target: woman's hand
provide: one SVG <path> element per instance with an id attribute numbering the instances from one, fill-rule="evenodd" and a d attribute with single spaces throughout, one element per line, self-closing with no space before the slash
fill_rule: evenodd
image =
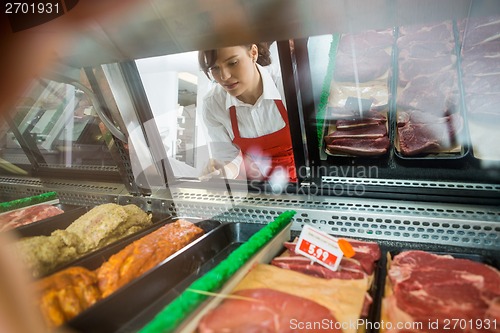
<path id="1" fill-rule="evenodd" d="M 205 168 L 203 175 L 198 178 L 202 181 L 205 181 L 212 178 L 219 178 L 234 179 L 238 176 L 239 170 L 238 166 L 232 162 L 226 163 L 218 161 L 214 159 L 210 159 L 209 162 Z"/>

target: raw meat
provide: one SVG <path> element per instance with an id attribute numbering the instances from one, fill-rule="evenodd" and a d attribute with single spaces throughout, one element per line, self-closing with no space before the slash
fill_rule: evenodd
<path id="1" fill-rule="evenodd" d="M 392 322 L 405 321 L 421 322 L 424 324 L 421 332 L 444 331 L 443 325 L 445 321 L 454 319 L 467 321 L 471 320 L 471 324 L 455 328 L 453 332 L 500 332 L 499 326 L 491 330 L 476 326 L 476 319 L 484 323 L 486 319 L 493 320 L 498 313 L 498 299 L 500 299 L 500 272 L 489 266 L 466 259 L 457 259 L 447 255 L 437 255 L 421 251 L 407 251 L 395 256 L 388 272 L 391 288 L 391 293 L 383 300 L 383 315 Z M 439 328 L 430 329 L 428 323 L 438 320 Z"/>
<path id="2" fill-rule="evenodd" d="M 463 29 L 461 35 L 463 43 L 465 47 L 479 44 L 486 43 L 500 39 L 500 18 L 497 16 L 494 17 L 477 19 L 469 19 L 464 28 L 466 30 L 465 35 Z"/>
<path id="3" fill-rule="evenodd" d="M 416 77 L 422 75 L 433 75 L 442 71 L 447 71 L 453 69 L 456 61 L 456 57 L 451 55 L 446 55 L 433 58 L 408 58 L 399 60 L 399 77 L 398 77 L 400 84 L 405 85 Z"/>
<path id="4" fill-rule="evenodd" d="M 381 255 L 380 246 L 376 243 L 351 239 L 347 239 L 355 251 L 355 255 L 351 258 L 343 257 L 337 271 L 333 271 L 315 262 L 310 261 L 309 259 L 295 252 L 297 242 L 285 242 L 284 245 L 287 250 L 280 256 L 273 259 L 271 264 L 278 267 L 303 273 L 312 276 L 325 279 L 364 279 L 373 275 L 375 267 L 375 262 L 379 260 Z M 360 317 L 367 317 L 372 300 L 367 292 L 365 299 L 365 303 Z"/>
<path id="5" fill-rule="evenodd" d="M 398 107 L 405 109 L 414 109 L 440 117 L 444 116 L 449 113 L 456 111 L 459 99 L 457 92 L 444 95 L 440 90 L 430 90 L 425 93 L 417 91 L 406 90 L 401 92 L 401 97 L 398 101 Z"/>
<path id="6" fill-rule="evenodd" d="M 462 66 L 466 108 L 468 113 L 468 118 L 474 122 L 480 124 L 498 124 L 500 120 L 500 26 L 500 16 L 492 17 L 479 17 L 461 21 L 459 25 L 462 32 L 465 31 L 464 44 L 462 50 Z M 491 148 L 484 147 L 485 151 Z M 478 142 L 481 146 L 484 142 Z"/>
<path id="7" fill-rule="evenodd" d="M 373 30 L 368 30 L 363 32 L 355 34 L 347 34 L 343 35 L 339 43 L 338 52 L 351 53 L 353 46 L 356 52 L 366 52 L 366 50 L 375 48 L 378 49 L 383 49 L 392 46 L 394 40 L 392 31 L 390 30 L 377 31 Z"/>
<path id="8" fill-rule="evenodd" d="M 387 136 L 387 126 L 384 124 L 378 124 L 378 125 L 362 127 L 363 128 L 356 128 L 340 129 L 326 136 L 325 140 L 327 144 L 331 144 L 333 140 L 344 138 L 379 138 Z"/>
<path id="9" fill-rule="evenodd" d="M 398 127 L 404 126 L 410 122 L 413 124 L 428 124 L 430 125 L 443 124 L 452 131 L 454 136 L 462 131 L 463 125 L 463 120 L 462 116 L 458 113 L 454 113 L 449 115 L 443 116 L 437 116 L 431 113 L 427 113 L 417 110 L 410 110 L 408 111 L 399 111 L 397 117 L 397 123 Z"/>
<path id="10" fill-rule="evenodd" d="M 352 129 L 362 127 L 377 125 L 385 123 L 387 119 L 385 115 L 379 112 L 375 111 L 368 111 L 363 114 L 363 118 L 354 117 L 356 119 L 345 119 L 337 120 L 335 124 L 336 128 L 340 130 L 347 129 Z"/>
<path id="11" fill-rule="evenodd" d="M 6 231 L 44 219 L 64 213 L 63 210 L 55 206 L 47 204 L 42 204 L 33 206 L 26 208 L 17 210 L 0 215 L 0 231 Z"/>
<path id="12" fill-rule="evenodd" d="M 500 61 L 500 54 L 495 58 L 490 58 L 484 57 L 480 58 L 478 57 L 471 59 L 466 55 L 462 62 L 462 67 L 465 75 L 472 75 L 470 74 L 478 75 L 482 74 L 488 76 L 494 74 L 500 74 L 500 67 L 499 69 Z"/>
<path id="13" fill-rule="evenodd" d="M 406 156 L 412 156 L 427 153 L 437 153 L 443 150 L 451 147 L 453 139 L 451 128 L 447 122 L 443 124 L 415 124 L 411 122 L 407 122 L 404 126 L 400 126 L 397 128 L 399 143 L 399 147 L 402 154 Z"/>
<path id="14" fill-rule="evenodd" d="M 398 85 L 397 104 L 398 108 L 397 133 L 399 144 L 399 151 L 406 156 L 412 156 L 427 153 L 438 153 L 452 148 L 455 143 L 457 129 L 461 126 L 462 118 L 448 117 L 458 112 L 459 95 L 454 46 L 454 38 L 452 22 L 447 21 L 442 23 L 431 25 L 404 26 L 399 29 L 400 36 L 397 41 L 399 51 L 398 58 Z M 412 110 L 407 112 L 400 112 L 403 110 Z"/>
<path id="15" fill-rule="evenodd" d="M 340 41 L 335 60 L 334 80 L 338 82 L 367 82 L 377 79 L 387 73 L 390 67 L 391 57 L 391 49 L 393 42 L 392 30 L 388 30 L 380 31 L 370 30 L 360 33 L 343 35 Z"/>
<path id="16" fill-rule="evenodd" d="M 188 221 L 180 220 L 168 224 L 137 240 L 119 252 L 112 256 L 95 271 L 90 271 L 85 268 L 76 266 L 67 268 L 44 278 L 36 282 L 35 286 L 40 296 L 38 304 L 49 327 L 58 326 L 77 315 L 92 305 L 97 301 L 108 296 L 120 287 L 143 274 L 201 235 L 204 231 Z"/>
<path id="17" fill-rule="evenodd" d="M 135 205 L 128 205 L 122 206 L 117 204 L 109 203 L 94 207 L 75 221 L 65 230 L 56 230 L 49 236 L 39 236 L 23 238 L 14 244 L 15 249 L 19 252 L 24 263 L 32 272 L 35 277 L 48 274 L 58 266 L 111 243 L 123 237 L 143 229 L 152 224 L 151 216 Z"/>
<path id="18" fill-rule="evenodd" d="M 61 325 L 91 306 L 102 298 L 97 285 L 97 278 L 95 273 L 82 267 L 72 267 L 40 280 L 36 284 L 36 292 L 40 295 L 38 299 L 38 303 L 45 321 L 49 328 L 53 328 Z"/>
<path id="19" fill-rule="evenodd" d="M 340 82 L 367 82 L 379 78 L 389 70 L 391 59 L 391 55 L 384 50 L 378 50 L 364 54 L 340 53 L 337 54 L 334 76 L 335 81 Z"/>
<path id="20" fill-rule="evenodd" d="M 491 58 L 498 57 L 500 53 L 500 41 L 496 41 L 494 42 L 485 43 L 481 44 L 477 44 L 469 47 L 464 47 L 462 50 L 462 58 L 468 60 L 476 60 L 484 57 Z"/>
<path id="21" fill-rule="evenodd" d="M 291 294 L 309 299 L 329 309 L 339 323 L 355 322 L 359 319 L 366 300 L 366 294 L 370 284 L 370 279 L 352 279 L 348 280 L 336 279 L 323 279 L 314 277 L 301 273 L 276 267 L 271 265 L 257 264 L 250 271 L 235 288 L 233 292 L 247 289 L 264 288 L 268 288 Z M 354 333 L 358 332 L 355 327 L 344 327 L 344 333 Z"/>
<path id="22" fill-rule="evenodd" d="M 367 260 L 369 265 L 373 266 L 374 262 L 380 259 L 381 255 L 381 251 L 378 243 L 374 242 L 364 241 L 348 238 L 342 238 L 349 242 L 353 248 L 356 253 L 354 258 L 360 261 L 364 261 Z M 298 255 L 295 251 L 296 242 L 285 242 L 284 245 L 289 252 L 294 256 Z M 371 274 L 371 269 L 364 269 L 369 274 Z"/>
<path id="23" fill-rule="evenodd" d="M 449 42 L 433 41 L 435 42 L 423 42 L 413 41 L 407 38 L 402 38 L 398 40 L 399 57 L 403 59 L 414 58 L 430 58 L 449 55 L 452 54 L 454 45 L 451 41 Z"/>
<path id="24" fill-rule="evenodd" d="M 99 286 L 103 297 L 106 297 L 122 286 L 141 275 L 145 272 L 156 266 L 165 259 L 199 237 L 204 233 L 202 229 L 190 222 L 182 220 L 179 220 L 168 224 L 132 243 L 119 252 L 110 257 L 97 271 Z"/>
<path id="25" fill-rule="evenodd" d="M 464 87 L 465 92 L 470 95 L 483 94 L 494 94 L 500 92 L 500 73 L 496 74 L 486 75 L 469 75 L 464 77 L 463 81 Z"/>
<path id="26" fill-rule="evenodd" d="M 466 102 L 468 113 L 469 118 L 475 121 L 484 122 L 491 122 L 498 123 L 500 120 L 500 92 L 495 94 L 477 94 L 469 96 Z"/>
<path id="27" fill-rule="evenodd" d="M 419 25 L 413 25 L 403 26 L 399 27 L 399 31 L 400 39 L 404 37 L 412 40 L 413 41 L 418 41 L 426 43 L 432 41 L 448 41 L 453 39 L 453 30 L 452 23 L 449 21 L 444 22 L 432 25 L 423 24 Z"/>
<path id="28" fill-rule="evenodd" d="M 335 327 L 336 319 L 327 308 L 311 300 L 271 289 L 245 289 L 232 294 L 238 297 L 245 297 L 245 299 L 229 298 L 225 300 L 216 308 L 205 315 L 201 320 L 198 327 L 198 332 L 202 333 L 245 332 L 274 332 L 278 333 L 299 332 L 343 332 Z M 319 323 L 314 327 L 295 327 L 294 323 Z M 325 322 L 330 324 L 324 326 L 318 325 Z"/>
<path id="29" fill-rule="evenodd" d="M 337 271 L 333 271 L 323 266 L 318 264 L 303 256 L 281 256 L 273 259 L 271 263 L 273 265 L 282 268 L 297 271 L 309 275 L 321 278 L 330 279 L 334 278 L 341 279 L 360 279 L 366 277 L 367 275 L 360 263 L 355 260 L 343 258 L 341 263 Z"/>
<path id="30" fill-rule="evenodd" d="M 331 144 L 327 144 L 326 149 L 331 153 L 344 153 L 353 155 L 366 156 L 378 156 L 387 153 L 388 149 L 390 145 L 390 142 L 387 136 L 374 139 L 347 138 L 337 139 L 333 140 Z"/>
<path id="31" fill-rule="evenodd" d="M 450 110 L 455 110 L 458 103 L 458 91 L 456 82 L 456 74 L 452 71 L 446 71 L 438 75 L 426 76 L 420 76 L 415 78 L 408 83 L 405 88 L 400 90 L 397 100 L 398 107 L 416 109 L 440 116 L 444 115 Z"/>

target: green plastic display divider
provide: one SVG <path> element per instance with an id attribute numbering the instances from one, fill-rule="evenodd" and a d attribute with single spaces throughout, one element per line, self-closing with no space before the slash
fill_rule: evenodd
<path id="1" fill-rule="evenodd" d="M 34 196 L 13 200 L 8 202 L 4 202 L 0 203 L 0 213 L 1 213 L 21 208 L 33 205 L 38 204 L 57 199 L 57 192 L 47 192 Z"/>
<path id="2" fill-rule="evenodd" d="M 340 39 L 340 34 L 333 34 L 329 52 L 329 61 L 325 77 L 323 84 L 319 103 L 316 115 L 317 132 L 319 148 L 321 150 L 323 139 L 324 125 L 329 97 L 330 91 L 331 81 L 332 81 L 335 69 L 335 60 Z"/>
<path id="3" fill-rule="evenodd" d="M 225 259 L 207 273 L 192 283 L 187 289 L 196 290 L 202 292 L 214 292 L 220 289 L 246 262 L 286 226 L 290 223 L 296 211 L 286 211 L 281 214 L 272 222 L 268 224 L 253 235 L 244 243 L 234 251 Z M 155 318 L 138 332 L 142 333 L 172 332 L 193 311 L 204 301 L 209 297 L 208 295 L 187 290 L 182 293 L 172 302 L 157 314 Z"/>

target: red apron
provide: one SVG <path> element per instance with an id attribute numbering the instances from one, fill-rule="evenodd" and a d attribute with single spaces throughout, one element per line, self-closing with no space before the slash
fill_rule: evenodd
<path id="1" fill-rule="evenodd" d="M 297 179 L 291 138 L 287 113 L 282 101 L 275 99 L 275 103 L 285 123 L 283 128 L 275 132 L 255 138 L 241 138 L 237 120 L 235 105 L 230 107 L 230 117 L 234 138 L 232 142 L 240 149 L 243 154 L 247 179 L 258 179 L 262 180 L 266 179 L 279 167 L 283 168 L 288 174 L 290 181 L 296 181 Z M 262 164 L 267 165 L 266 169 L 262 171 Z M 255 164 L 260 162 L 261 168 Z"/>

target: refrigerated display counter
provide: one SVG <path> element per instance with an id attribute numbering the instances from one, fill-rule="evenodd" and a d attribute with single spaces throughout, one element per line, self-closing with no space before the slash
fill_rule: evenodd
<path id="1" fill-rule="evenodd" d="M 44 76 L 34 80 L 0 128 L 0 197 L 3 202 L 55 190 L 62 204 L 89 207 L 106 203 L 137 204 L 142 210 L 156 214 L 216 221 L 223 225 L 185 253 L 208 251 L 207 257 L 199 260 L 196 273 L 189 267 L 182 270 L 186 275 L 173 277 L 173 284 L 154 289 L 162 270 L 130 286 L 128 290 L 68 323 L 83 331 L 134 331 L 146 323 L 190 284 L 208 271 L 257 231 L 287 210 L 294 210 L 289 241 L 299 234 L 305 224 L 335 236 L 379 243 L 383 255 L 377 265 L 377 287 L 372 292 L 374 306 L 370 315 L 380 321 L 381 301 L 387 259 L 405 250 L 421 250 L 470 258 L 500 268 L 500 157 L 498 147 L 500 72 L 500 7 L 496 1 L 318 1 L 309 3 L 276 1 L 222 1 L 208 7 L 200 2 L 152 1 L 135 6 L 133 12 L 111 21 L 101 20 L 74 35 L 74 47 L 60 52 L 58 63 Z M 298 181 L 203 178 L 215 152 L 202 115 L 205 94 L 216 85 L 199 68 L 197 51 L 264 41 L 270 46 L 271 70 L 281 78 Z M 119 304 L 138 292 L 134 288 L 161 290 L 140 313 L 127 313 L 128 321 L 120 319 Z M 184 268 L 187 253 L 173 260 Z"/>

